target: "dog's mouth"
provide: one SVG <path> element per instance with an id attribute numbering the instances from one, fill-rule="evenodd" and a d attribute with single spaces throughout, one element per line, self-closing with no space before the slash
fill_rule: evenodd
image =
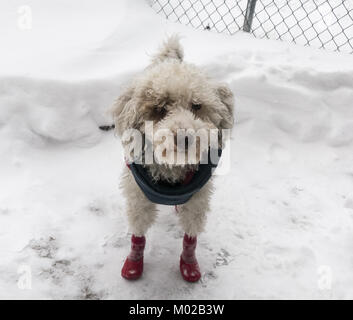
<path id="1" fill-rule="evenodd" d="M 204 133 L 205 138 L 191 134 L 185 134 L 185 130 L 181 134 L 172 132 L 165 134 L 162 130 L 162 137 L 156 135 L 153 141 L 154 159 L 157 164 L 162 164 L 172 166 L 177 166 L 196 165 L 202 161 L 202 157 L 205 157 L 205 154 L 209 148 L 208 137 L 208 132 Z"/>
<path id="2" fill-rule="evenodd" d="M 187 169 L 183 175 L 180 175 L 180 178 L 173 179 L 172 176 L 167 174 L 163 176 L 164 175 L 152 175 L 150 167 L 145 167 L 150 180 L 155 184 L 158 184 L 165 187 L 169 187 L 172 188 L 184 186 L 190 183 L 194 176 L 197 172 L 198 171 L 198 167 L 190 168 Z"/>

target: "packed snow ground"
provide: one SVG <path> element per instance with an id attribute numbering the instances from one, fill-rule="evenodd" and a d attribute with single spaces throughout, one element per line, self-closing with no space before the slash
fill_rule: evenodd
<path id="1" fill-rule="evenodd" d="M 78 2 L 64 1 L 26 1 L 32 9 L 33 28 L 24 31 L 17 27 L 17 11 L 23 2 L 11 0 L 3 3 L 0 20 L 0 298 L 71 299 L 174 299 L 353 298 L 353 55 L 331 53 L 268 40 L 257 40 L 246 34 L 229 36 L 200 31 L 166 21 L 142 1 L 106 1 L 104 7 L 96 0 Z M 136 282 L 128 282 L 120 277 L 120 269 L 131 244 L 124 212 L 124 201 L 118 188 L 119 177 L 123 164 L 119 140 L 110 132 L 101 132 L 97 126 L 111 121 L 105 112 L 119 94 L 122 84 L 148 64 L 149 57 L 164 38 L 176 31 L 182 36 L 186 60 L 204 67 L 210 75 L 230 85 L 236 97 L 236 123 L 231 142 L 231 171 L 226 175 L 216 177 L 216 192 L 213 197 L 207 230 L 199 237 L 198 254 L 203 276 L 199 284 L 186 284 L 179 273 L 178 262 L 183 234 L 173 207 L 161 207 L 159 219 L 147 236 L 144 277 Z M 23 278 L 31 274 L 31 289 Z"/>

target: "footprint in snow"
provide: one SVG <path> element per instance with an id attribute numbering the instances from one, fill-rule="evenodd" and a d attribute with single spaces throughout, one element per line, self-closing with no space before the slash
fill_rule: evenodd
<path id="1" fill-rule="evenodd" d="M 227 265 L 233 260 L 229 252 L 226 250 L 222 248 L 221 247 L 220 252 L 217 253 L 216 263 L 215 261 L 214 267 L 222 266 Z"/>
<path id="2" fill-rule="evenodd" d="M 52 236 L 44 237 L 37 239 L 31 239 L 27 247 L 35 252 L 40 259 L 44 258 L 48 259 L 39 266 L 38 276 L 42 279 L 48 280 L 52 285 L 50 286 L 61 286 L 68 281 L 75 287 L 77 288 L 70 298 L 89 300 L 96 299 L 103 299 L 104 294 L 96 291 L 92 289 L 94 283 L 94 279 L 92 273 L 87 266 L 80 264 L 79 259 L 64 259 L 66 258 L 57 259 L 56 255 L 59 248 L 56 238 Z M 96 264 L 95 268 L 100 268 Z"/>
<path id="3" fill-rule="evenodd" d="M 216 274 L 213 270 L 208 270 L 210 271 L 206 271 L 202 276 L 200 280 L 200 282 L 202 285 L 202 287 L 207 287 L 207 284 L 209 281 L 217 279 L 217 275 Z"/>
<path id="4" fill-rule="evenodd" d="M 47 237 L 48 238 L 33 239 L 29 241 L 28 247 L 35 251 L 39 257 L 52 259 L 58 249 L 58 248 L 55 237 L 51 236 Z"/>

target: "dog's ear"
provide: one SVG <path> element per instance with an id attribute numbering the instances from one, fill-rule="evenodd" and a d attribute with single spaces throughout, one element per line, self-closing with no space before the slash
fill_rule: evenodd
<path id="1" fill-rule="evenodd" d="M 182 61 L 184 56 L 183 49 L 180 44 L 180 40 L 179 36 L 175 34 L 175 35 L 170 36 L 162 45 L 159 49 L 158 53 L 153 56 L 152 60 L 152 64 L 164 61 L 168 59 L 173 59 L 181 62 Z"/>
<path id="2" fill-rule="evenodd" d="M 132 103 L 135 88 L 131 86 L 132 87 L 125 88 L 122 93 L 115 102 L 112 108 L 112 114 L 114 119 L 115 125 L 115 130 L 121 137 L 123 133 L 127 128 L 133 128 L 136 121 L 136 115 L 135 108 L 133 102 Z"/>
<path id="3" fill-rule="evenodd" d="M 218 95 L 221 101 L 226 108 L 226 109 L 221 112 L 220 114 L 222 118 L 221 122 L 220 123 L 220 128 L 223 129 L 230 129 L 233 127 L 234 119 L 234 97 L 232 92 L 229 87 L 225 84 L 219 84 L 216 88 L 217 95 Z"/>

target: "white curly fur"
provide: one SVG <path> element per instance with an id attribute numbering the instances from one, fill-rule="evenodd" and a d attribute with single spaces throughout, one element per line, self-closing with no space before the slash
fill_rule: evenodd
<path id="1" fill-rule="evenodd" d="M 152 60 L 151 64 L 138 76 L 132 82 L 122 93 L 115 103 L 113 109 L 113 114 L 115 121 L 116 132 L 121 136 L 125 130 L 133 128 L 139 130 L 144 134 L 144 124 L 146 120 L 153 121 L 154 130 L 161 128 L 172 130 L 194 128 L 192 129 L 207 128 L 230 129 L 233 125 L 233 94 L 225 84 L 217 84 L 207 77 L 198 67 L 183 62 L 183 51 L 177 36 L 172 36 L 166 41 Z M 143 236 L 155 220 L 157 214 L 156 205 L 148 200 L 135 182 L 131 172 L 126 168 L 123 173 L 121 183 L 124 195 L 127 199 L 127 213 L 130 230 L 137 236 Z M 191 236 L 196 236 L 204 229 L 212 188 L 212 178 L 206 185 L 185 204 L 180 207 L 179 215 L 181 224 L 185 232 Z M 197 164 L 181 165 L 169 165 L 153 163 L 146 166 L 154 180 L 173 182 L 182 181 L 190 168 L 197 169 Z M 191 109 L 192 104 L 198 104 L 202 106 L 200 110 L 195 111 Z M 162 109 L 166 112 L 161 115 L 157 112 Z"/>

